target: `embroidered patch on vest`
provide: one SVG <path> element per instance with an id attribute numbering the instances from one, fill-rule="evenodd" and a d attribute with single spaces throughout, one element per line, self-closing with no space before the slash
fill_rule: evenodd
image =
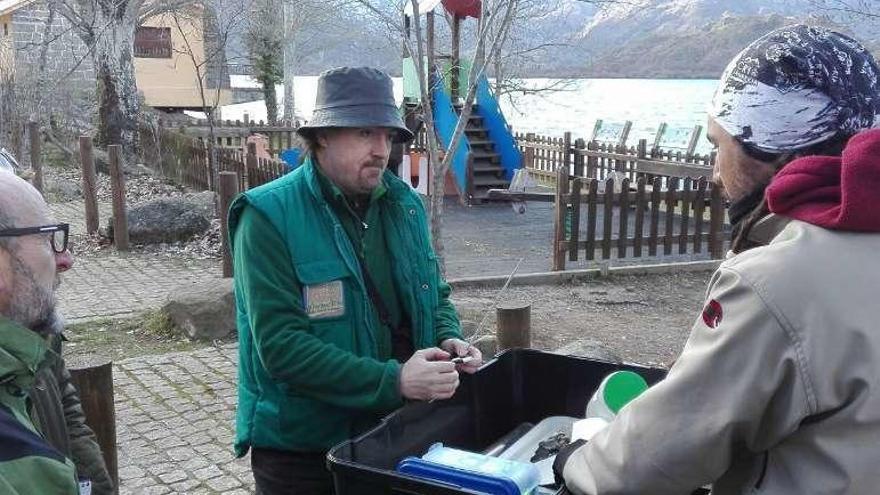
<path id="1" fill-rule="evenodd" d="M 341 280 L 337 280 L 326 283 L 306 286 L 303 293 L 304 304 L 307 314 L 310 318 L 328 318 L 342 316 L 345 312 L 343 284 Z"/>
<path id="2" fill-rule="evenodd" d="M 718 327 L 722 320 L 723 316 L 722 305 L 713 299 L 705 306 L 702 315 L 704 323 L 709 327 L 714 329 Z"/>

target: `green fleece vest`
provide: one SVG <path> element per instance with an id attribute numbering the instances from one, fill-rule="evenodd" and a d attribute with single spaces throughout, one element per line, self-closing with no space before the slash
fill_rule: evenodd
<path id="1" fill-rule="evenodd" d="M 340 221 L 322 194 L 314 165 L 309 160 L 289 175 L 240 195 L 229 209 L 229 232 L 234 237 L 238 218 L 247 204 L 264 215 L 279 233 L 290 255 L 296 276 L 303 289 L 303 307 L 309 315 L 309 328 L 300 329 L 355 355 L 385 361 L 391 356 L 380 356 L 377 344 L 380 329 L 370 316 L 370 303 L 353 246 Z M 239 300 L 237 314 L 240 348 L 236 452 L 242 456 L 250 446 L 296 451 L 323 451 L 353 435 L 365 426 L 364 420 L 376 421 L 377 414 L 354 409 L 345 409 L 305 396 L 292 387 L 274 380 L 263 367 L 256 355 L 247 312 Z M 438 335 L 436 316 L 440 284 L 447 288 L 438 273 L 438 264 L 431 247 L 424 206 L 420 198 L 402 181 L 386 171 L 383 180 L 388 192 L 378 201 L 391 261 L 393 278 L 406 314 L 411 315 L 412 335 L 416 349 L 436 346 L 439 339 L 458 335 L 457 329 L 448 335 Z"/>

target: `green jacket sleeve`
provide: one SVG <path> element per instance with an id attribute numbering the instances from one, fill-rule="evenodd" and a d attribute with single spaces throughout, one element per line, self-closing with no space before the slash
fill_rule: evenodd
<path id="1" fill-rule="evenodd" d="M 7 495 L 53 494 L 62 495 L 76 495 L 78 491 L 74 466 L 64 455 L 45 441 L 35 430 L 23 408 L 17 411 L 0 402 L 0 453 L 0 493 Z"/>
<path id="2" fill-rule="evenodd" d="M 39 456 L 32 456 L 12 460 L 0 461 L 0 493 L 7 495 L 26 495 L 41 494 L 78 495 L 78 490 L 74 474 L 74 469 L 71 465 Z"/>
<path id="3" fill-rule="evenodd" d="M 455 307 L 449 299 L 451 292 L 451 287 L 439 274 L 437 283 L 438 291 L 439 303 L 435 313 L 435 330 L 437 338 L 437 345 L 449 338 L 462 338 L 459 319 Z"/>
<path id="4" fill-rule="evenodd" d="M 100 448 L 96 440 L 95 434 L 85 422 L 85 417 L 77 391 L 71 382 L 69 372 L 66 367 L 63 360 L 59 359 L 56 371 L 59 389 L 62 395 L 62 405 L 70 442 L 71 456 L 79 476 L 91 479 L 93 495 L 112 495 L 114 491 L 113 483 L 110 477 Z"/>
<path id="5" fill-rule="evenodd" d="M 263 366 L 272 378 L 297 394 L 346 408 L 374 411 L 385 411 L 401 406 L 402 400 L 398 388 L 399 364 L 393 360 L 383 362 L 367 357 L 361 357 L 320 340 L 309 332 L 309 319 L 303 307 L 301 286 L 296 277 L 290 255 L 280 235 L 268 219 L 248 205 L 241 214 L 234 236 L 233 260 L 235 273 L 235 285 L 247 312 L 256 352 Z"/>

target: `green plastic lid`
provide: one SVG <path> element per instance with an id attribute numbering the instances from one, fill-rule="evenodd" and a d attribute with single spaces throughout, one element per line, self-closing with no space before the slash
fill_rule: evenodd
<path id="1" fill-rule="evenodd" d="M 644 379 L 636 373 L 628 371 L 617 371 L 608 376 L 603 391 L 603 398 L 609 410 L 616 414 L 627 404 L 646 390 L 648 386 Z"/>

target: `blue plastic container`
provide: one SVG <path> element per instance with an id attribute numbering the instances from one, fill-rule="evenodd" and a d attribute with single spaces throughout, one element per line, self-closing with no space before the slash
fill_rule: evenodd
<path id="1" fill-rule="evenodd" d="M 398 472 L 426 479 L 453 485 L 491 495 L 529 495 L 536 489 L 540 479 L 540 473 L 534 465 L 446 447 L 441 444 L 436 444 L 421 458 L 409 457 L 400 462 L 397 468 Z"/>

